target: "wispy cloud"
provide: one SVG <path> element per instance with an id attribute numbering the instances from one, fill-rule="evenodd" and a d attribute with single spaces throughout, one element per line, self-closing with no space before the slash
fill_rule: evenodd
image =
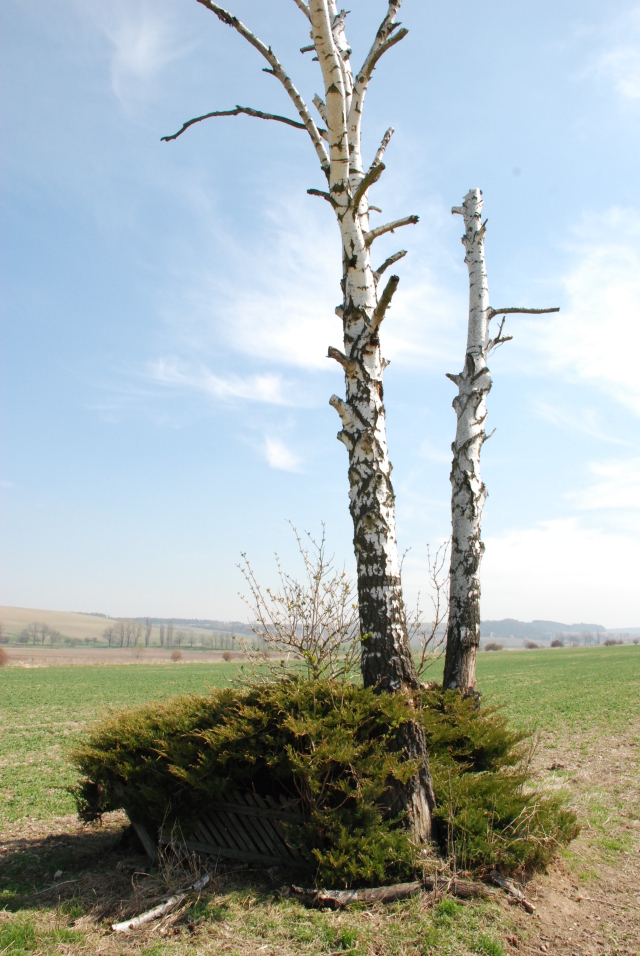
<path id="1" fill-rule="evenodd" d="M 640 100 L 640 5 L 616 19 L 605 33 L 607 47 L 599 53 L 594 62 L 593 71 L 613 84 L 614 89 L 624 99 L 634 101 Z"/>
<path id="2" fill-rule="evenodd" d="M 615 90 L 623 97 L 632 100 L 640 100 L 640 45 L 632 46 L 619 46 L 601 55 L 598 60 L 598 71 L 612 79 Z"/>
<path id="3" fill-rule="evenodd" d="M 617 459 L 604 462 L 590 462 L 589 473 L 596 479 L 587 488 L 566 495 L 568 499 L 574 502 L 577 507 L 584 510 L 614 509 L 632 513 L 640 512 L 640 458 L 628 460 Z"/>
<path id="4" fill-rule="evenodd" d="M 302 471 L 300 458 L 286 446 L 282 440 L 276 437 L 265 436 L 263 449 L 267 461 L 271 468 L 292 472 L 298 472 Z"/>
<path id="5" fill-rule="evenodd" d="M 487 537 L 483 567 L 483 615 L 484 619 L 512 617 L 528 620 L 533 618 L 577 622 L 599 623 L 609 627 L 630 627 L 637 617 L 637 579 L 638 557 L 636 535 L 608 532 L 596 527 L 587 527 L 578 519 L 558 519 L 537 524 L 533 527 L 513 529 L 501 535 Z"/>
<path id="6" fill-rule="evenodd" d="M 335 373 L 338 367 L 326 357 L 329 345 L 342 347 L 342 325 L 334 310 L 341 298 L 340 284 L 341 270 L 339 233 L 329 210 L 318 209 L 308 197 L 275 203 L 258 212 L 259 227 L 243 238 L 242 244 L 233 241 L 233 232 L 221 231 L 219 219 L 206 199 L 189 202 L 195 213 L 198 205 L 207 212 L 202 217 L 204 244 L 211 248 L 207 266 L 193 269 L 192 257 L 179 265 L 181 287 L 189 290 L 188 297 L 175 301 L 166 311 L 166 321 L 173 335 L 191 349 L 212 348 L 212 344 L 272 365 Z M 398 265 L 402 282 L 386 318 L 382 333 L 383 355 L 397 363 L 421 365 L 446 357 L 455 363 L 463 358 L 454 354 L 450 344 L 458 324 L 465 322 L 465 280 L 460 282 L 459 291 L 452 295 L 434 276 L 436 270 L 423 262 L 425 257 L 415 251 Z M 394 249 L 382 246 L 373 259 L 376 266 Z M 208 234 L 212 222 L 219 226 L 216 235 Z"/>
<path id="7" fill-rule="evenodd" d="M 539 417 L 560 429 L 573 433 L 577 432 L 588 435 L 598 440 L 611 444 L 626 445 L 630 443 L 618 437 L 614 436 L 606 429 L 602 415 L 598 410 L 591 408 L 583 408 L 578 411 L 573 411 L 565 407 L 553 406 L 539 399 L 535 404 L 535 411 Z"/>
<path id="8" fill-rule="evenodd" d="M 576 264 L 564 281 L 567 302 L 559 314 L 535 324 L 523 321 L 522 328 L 529 345 L 545 352 L 549 371 L 574 380 L 583 380 L 598 386 L 640 416 L 640 378 L 637 373 L 636 357 L 640 352 L 640 234 L 638 210 L 613 209 L 604 215 L 586 217 L 574 246 Z"/>
<path id="9" fill-rule="evenodd" d="M 272 374 L 263 374 L 244 377 L 236 375 L 218 376 L 202 364 L 195 366 L 182 363 L 176 359 L 159 359 L 150 365 L 150 376 L 153 381 L 163 385 L 194 390 L 223 401 L 242 400 L 280 405 L 288 405 L 295 404 L 285 395 L 286 387 L 280 375 Z"/>
<path id="10" fill-rule="evenodd" d="M 112 45 L 111 66 L 111 83 L 113 91 L 123 105 L 128 106 L 132 100 L 147 92 L 151 83 L 160 71 L 172 61 L 193 49 L 194 43 L 178 43 L 176 36 L 176 24 L 157 12 L 150 4 L 132 5 L 117 4 L 109 12 L 108 20 L 102 19 L 101 27 Z"/>

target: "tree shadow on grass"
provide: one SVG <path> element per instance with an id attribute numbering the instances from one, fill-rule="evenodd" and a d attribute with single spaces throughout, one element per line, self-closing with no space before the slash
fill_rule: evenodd
<path id="1" fill-rule="evenodd" d="M 123 823 L 102 826 L 78 827 L 62 832 L 34 832 L 3 841 L 0 850 L 0 907 L 9 912 L 28 910 L 72 909 L 79 915 L 104 916 L 116 911 L 124 901 L 135 893 L 138 880 L 152 879 L 149 861 L 134 835 Z"/>
<path id="2" fill-rule="evenodd" d="M 176 891 L 189 885 L 206 871 L 212 877 L 206 892 L 250 891 L 254 899 L 273 898 L 274 882 L 281 882 L 267 872 L 250 870 L 245 866 L 219 866 L 212 860 L 202 860 L 193 855 L 189 858 L 164 858 L 159 866 L 150 862 L 132 828 L 117 813 L 118 821 L 99 826 L 71 825 L 62 832 L 48 832 L 45 824 L 39 832 L 4 840 L 0 845 L 0 909 L 10 913 L 56 912 L 68 925 L 83 926 L 115 922 L 135 916 L 153 907 Z M 183 917 L 191 920 L 190 905 Z"/>

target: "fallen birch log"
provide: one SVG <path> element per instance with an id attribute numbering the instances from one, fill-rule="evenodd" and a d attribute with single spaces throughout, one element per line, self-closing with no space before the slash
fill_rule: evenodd
<path id="1" fill-rule="evenodd" d="M 203 877 L 196 881 L 189 887 L 176 893 L 160 905 L 144 913 L 137 917 L 112 925 L 113 932 L 127 932 L 159 918 L 163 916 L 177 905 L 192 891 L 199 891 L 208 883 L 210 878 L 207 873 Z"/>
<path id="2" fill-rule="evenodd" d="M 426 880 L 369 889 L 345 890 L 310 889 L 292 886 L 292 892 L 296 899 L 307 906 L 320 907 L 328 906 L 343 907 L 353 902 L 368 903 L 389 903 L 408 898 L 424 891 L 443 891 L 462 898 L 489 898 L 495 896 L 495 892 L 481 884 L 457 880 L 434 879 L 426 878 Z"/>
<path id="3" fill-rule="evenodd" d="M 503 889 L 524 908 L 527 912 L 531 914 L 535 912 L 535 908 L 532 903 L 528 900 L 522 892 L 511 880 L 504 878 L 496 871 L 492 870 L 490 874 L 492 881 Z"/>

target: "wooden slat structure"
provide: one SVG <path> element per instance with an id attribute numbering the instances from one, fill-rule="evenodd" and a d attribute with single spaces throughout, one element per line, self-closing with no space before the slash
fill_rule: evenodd
<path id="1" fill-rule="evenodd" d="M 305 851 L 289 843 L 284 823 L 301 823 L 304 818 L 300 811 L 300 803 L 281 797 L 279 802 L 269 796 L 263 797 L 254 792 L 241 792 L 237 791 L 229 794 L 225 802 L 216 804 L 200 816 L 187 839 L 180 838 L 176 841 L 176 835 L 162 830 L 159 836 L 159 843 L 166 844 L 177 842 L 188 849 L 212 857 L 261 864 L 267 866 L 280 865 L 308 870 L 315 866 Z"/>

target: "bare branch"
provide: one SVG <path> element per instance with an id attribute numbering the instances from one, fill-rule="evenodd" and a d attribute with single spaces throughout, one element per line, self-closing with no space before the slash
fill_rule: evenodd
<path id="1" fill-rule="evenodd" d="M 176 139 L 191 126 L 209 118 L 215 117 L 234 116 L 245 114 L 252 117 L 277 121 L 298 129 L 305 130 L 307 128 L 305 124 L 280 115 L 267 113 L 247 107 L 237 105 L 234 109 L 222 111 L 214 111 L 192 119 L 184 123 L 181 129 L 174 134 L 162 137 L 161 141 L 169 142 Z M 321 129 L 317 131 L 321 134 L 325 132 Z"/>
<path id="2" fill-rule="evenodd" d="M 463 377 L 459 374 L 449 373 L 445 373 L 445 376 L 453 382 L 458 387 Z"/>
<path id="3" fill-rule="evenodd" d="M 486 349 L 487 355 L 495 348 L 507 341 L 512 340 L 513 336 L 503 336 L 502 333 L 505 324 L 506 318 L 503 318 L 500 324 L 497 335 L 488 341 Z"/>
<path id="4" fill-rule="evenodd" d="M 311 188 L 306 191 L 310 195 L 320 197 L 324 199 L 330 203 L 334 209 L 337 208 L 338 205 L 332 196 L 328 193 L 314 188 Z"/>
<path id="5" fill-rule="evenodd" d="M 381 276 L 386 270 L 388 268 L 407 254 L 407 250 L 400 250 L 400 251 L 387 258 L 373 273 L 374 282 L 377 284 Z M 369 209 L 374 208 L 370 206 Z"/>
<path id="6" fill-rule="evenodd" d="M 304 13 L 306 17 L 310 20 L 310 12 L 307 3 L 303 0 L 294 0 L 299 9 Z"/>
<path id="7" fill-rule="evenodd" d="M 354 216 L 357 214 L 361 201 L 369 188 L 380 179 L 382 173 L 386 168 L 384 164 L 380 162 L 376 165 L 372 165 L 361 181 L 351 201 L 350 206 Z"/>
<path id="8" fill-rule="evenodd" d="M 315 52 L 315 45 L 312 44 L 307 46 L 300 48 L 300 52 L 303 54 L 309 52 Z"/>
<path id="9" fill-rule="evenodd" d="M 281 82 L 295 106 L 308 132 L 316 150 L 321 166 L 327 177 L 329 173 L 329 157 L 319 132 L 300 94 L 271 49 L 258 38 L 237 18 L 211 0 L 197 0 L 204 6 L 216 15 L 222 22 L 236 30 L 243 37 L 266 59 L 274 74 Z M 301 9 L 307 6 L 304 4 Z"/>
<path id="10" fill-rule="evenodd" d="M 502 308 L 496 309 L 490 308 L 488 316 L 488 320 L 499 314 L 546 314 L 559 312 L 561 307 L 557 307 L 538 309 L 512 307 L 509 308 Z"/>
<path id="11" fill-rule="evenodd" d="M 385 133 L 377 152 L 372 165 L 375 166 L 381 163 L 383 156 L 392 136 L 394 132 L 394 127 L 390 127 Z"/>
<path id="12" fill-rule="evenodd" d="M 350 142 L 354 144 L 359 144 L 363 102 L 373 70 L 377 62 L 384 52 L 404 37 L 408 31 L 404 29 L 393 35 L 400 25 L 395 22 L 402 0 L 389 0 L 387 13 L 378 30 L 368 54 L 359 72 L 356 76 L 348 119 Z"/>
<path id="13" fill-rule="evenodd" d="M 315 93 L 313 100 L 313 102 L 317 109 L 320 115 L 324 122 L 328 125 L 327 112 L 325 103 L 319 95 Z"/>
<path id="14" fill-rule="evenodd" d="M 419 221 L 419 216 L 415 215 L 411 215 L 384 225 L 378 227 L 364 234 L 365 243 L 368 248 L 375 239 L 384 234 L 390 232 L 394 232 L 395 229 L 410 224 L 417 224 Z"/>
<path id="15" fill-rule="evenodd" d="M 329 347 L 327 357 L 331 358 L 337 361 L 342 367 L 346 371 L 352 370 L 355 366 L 354 362 L 337 349 L 333 347 Z"/>
<path id="16" fill-rule="evenodd" d="M 393 275 L 389 278 L 382 295 L 374 312 L 371 323 L 371 331 L 375 333 L 378 329 L 382 322 L 396 290 L 400 281 L 398 276 Z"/>

